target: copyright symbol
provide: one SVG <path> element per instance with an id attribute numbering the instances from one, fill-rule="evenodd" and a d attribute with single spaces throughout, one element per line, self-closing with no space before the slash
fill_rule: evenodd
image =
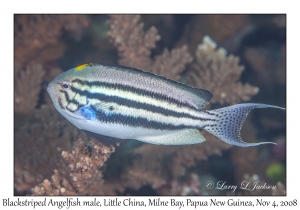
<path id="1" fill-rule="evenodd" d="M 211 181 L 208 181 L 206 184 L 206 189 L 213 189 L 214 185 L 215 184 Z"/>

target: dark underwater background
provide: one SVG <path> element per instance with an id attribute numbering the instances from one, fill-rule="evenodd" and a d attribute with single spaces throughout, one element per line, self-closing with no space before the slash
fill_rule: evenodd
<path id="1" fill-rule="evenodd" d="M 170 15 L 39 15 L 15 14 L 14 19 L 14 195 L 286 195 L 286 112 L 278 109 L 258 109 L 251 111 L 242 129 L 242 139 L 247 142 L 276 141 L 277 146 L 271 144 L 245 148 L 228 145 L 210 134 L 203 132 L 207 141 L 199 145 L 176 146 L 161 146 L 126 140 L 118 146 L 107 144 L 107 138 L 97 142 L 80 131 L 61 116 L 54 108 L 46 90 L 48 83 L 62 72 L 84 63 L 108 63 L 125 65 L 153 72 L 195 87 L 204 88 L 212 92 L 214 97 L 206 109 L 213 109 L 246 102 L 263 103 L 286 107 L 286 14 L 252 15 L 207 15 L 192 14 Z M 224 189 L 236 186 L 236 190 Z"/>

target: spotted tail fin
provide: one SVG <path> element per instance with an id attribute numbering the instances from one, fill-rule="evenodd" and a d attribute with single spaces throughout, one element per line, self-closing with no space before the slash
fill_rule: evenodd
<path id="1" fill-rule="evenodd" d="M 277 144 L 273 142 L 246 143 L 242 140 L 240 135 L 240 131 L 243 123 L 246 117 L 251 110 L 255 108 L 274 108 L 285 109 L 280 107 L 269 105 L 263 104 L 248 103 L 244 104 L 239 104 L 219 109 L 208 111 L 217 116 L 217 121 L 213 124 L 205 127 L 204 129 L 216 136 L 223 141 L 229 144 L 243 147 L 256 146 L 263 144 Z"/>

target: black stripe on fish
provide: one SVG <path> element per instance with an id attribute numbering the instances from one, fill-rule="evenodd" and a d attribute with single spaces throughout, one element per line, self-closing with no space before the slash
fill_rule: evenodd
<path id="1" fill-rule="evenodd" d="M 218 116 L 214 113 L 212 113 L 210 112 L 205 110 L 201 110 L 201 112 L 212 116 Z"/>
<path id="2" fill-rule="evenodd" d="M 71 90 L 76 93 L 82 96 L 85 96 L 90 99 L 96 99 L 100 101 L 108 103 L 110 102 L 129 107 L 132 107 L 137 109 L 141 109 L 153 112 L 154 113 L 158 113 L 167 116 L 171 116 L 179 118 L 182 117 L 198 120 L 205 121 L 216 121 L 215 119 L 196 117 L 194 116 L 186 113 L 178 112 L 170 110 L 160 107 L 149 104 L 143 103 L 128 99 L 121 98 L 117 96 L 110 96 L 100 93 L 92 93 L 86 90 L 81 90 L 77 88 L 71 86 Z M 200 112 L 202 111 L 197 110 Z"/>
<path id="3" fill-rule="evenodd" d="M 65 109 L 62 104 L 61 97 L 58 98 L 58 103 L 62 110 L 63 109 L 64 110 Z"/>
<path id="4" fill-rule="evenodd" d="M 196 107 L 190 104 L 186 103 L 184 103 L 174 98 L 171 98 L 159 93 L 156 93 L 151 91 L 138 88 L 131 86 L 120 84 L 115 84 L 104 82 L 92 81 L 92 82 L 80 80 L 81 79 L 79 79 L 72 80 L 72 83 L 78 83 L 82 85 L 86 85 L 90 87 L 92 89 L 93 85 L 95 87 L 102 87 L 114 89 L 119 89 L 124 91 L 128 91 L 134 93 L 138 95 L 144 96 L 148 96 L 148 97 L 164 101 L 174 104 L 175 104 L 180 107 L 184 106 L 196 111 L 198 111 L 200 110 Z"/>
<path id="5" fill-rule="evenodd" d="M 104 112 L 96 108 L 95 106 L 91 105 L 91 109 L 92 108 L 97 111 L 96 112 L 96 119 L 101 122 L 108 123 L 121 124 L 126 126 L 139 127 L 150 129 L 161 130 L 178 130 L 190 128 L 191 128 L 195 127 L 191 125 L 190 126 L 182 124 L 178 125 L 169 124 L 157 121 L 149 120 L 146 118 L 140 117 L 126 116 L 121 114 L 107 113 Z"/>
<path id="6" fill-rule="evenodd" d="M 75 99 L 73 98 L 74 99 L 70 99 L 70 98 L 67 91 L 63 90 L 58 90 L 63 93 L 68 104 L 72 103 L 78 106 L 78 110 L 80 107 L 87 105 L 86 104 L 82 104 Z M 61 104 L 59 104 L 62 108 L 61 99 L 61 98 L 58 99 L 60 99 L 59 102 Z"/>

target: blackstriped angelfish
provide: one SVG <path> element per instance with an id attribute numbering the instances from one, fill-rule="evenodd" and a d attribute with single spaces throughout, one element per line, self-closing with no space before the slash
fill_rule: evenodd
<path id="1" fill-rule="evenodd" d="M 122 139 L 133 139 L 154 144 L 175 145 L 196 144 L 205 141 L 205 139 L 199 130 L 204 129 L 216 136 L 223 141 L 233 145 L 245 147 L 270 143 L 274 142 L 247 143 L 243 141 L 240 136 L 240 131 L 244 120 L 249 112 L 254 108 L 265 108 L 269 107 L 276 108 L 280 107 L 270 105 L 249 103 L 235 105 L 219 109 L 208 111 L 200 110 L 207 105 L 213 96 L 208 90 L 195 88 L 177 82 L 151 73 L 132 68 L 121 66 L 97 64 L 85 64 L 69 70 L 57 76 L 49 85 L 47 90 L 56 109 L 68 120 L 78 128 L 96 134 Z"/>

